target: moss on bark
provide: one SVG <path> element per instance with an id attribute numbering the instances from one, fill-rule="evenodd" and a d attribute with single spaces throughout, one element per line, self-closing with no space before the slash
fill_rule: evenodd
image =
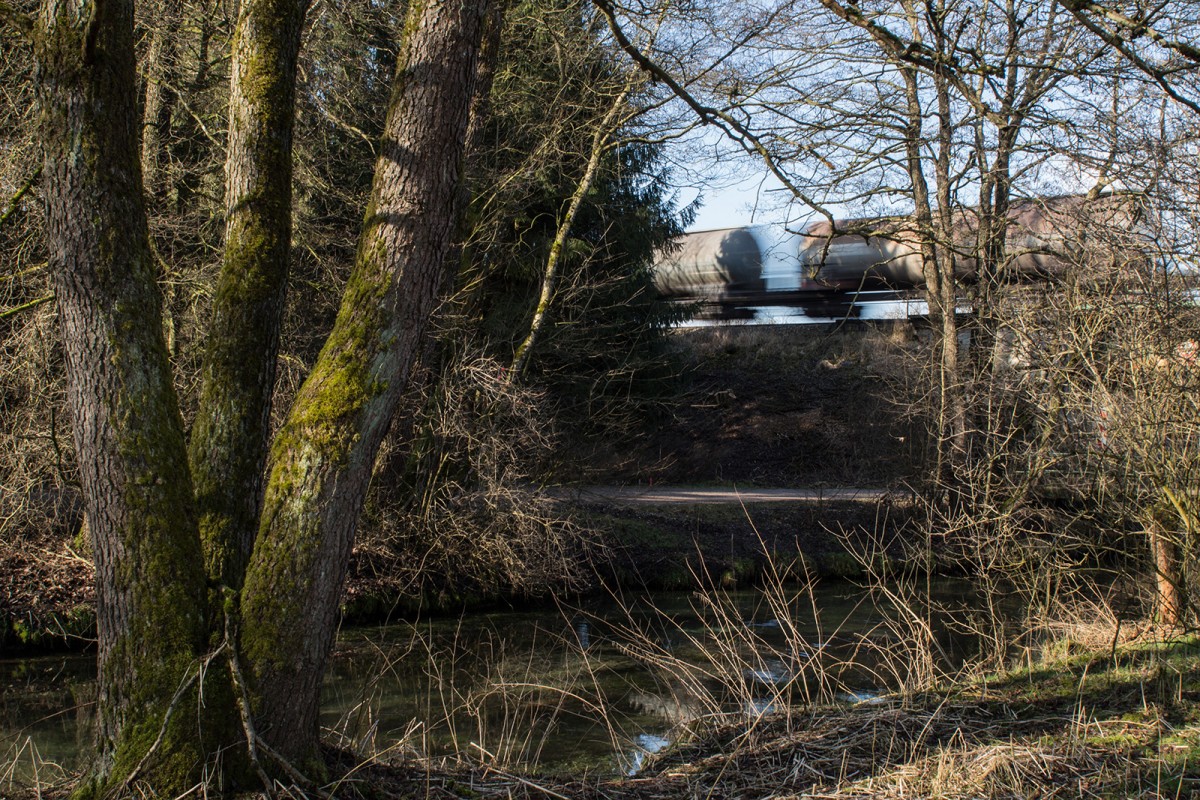
<path id="1" fill-rule="evenodd" d="M 209 576 L 215 583 L 239 589 L 256 533 L 280 329 L 287 280 L 291 230 L 291 152 L 297 60 L 307 0 L 245 0 L 241 5 L 234 39 L 226 202 L 226 244 L 203 367 L 201 399 L 189 452 L 200 514 L 200 529 Z"/>
<path id="2" fill-rule="evenodd" d="M 348 282 L 335 326 L 274 444 L 259 537 L 245 581 L 243 652 L 252 677 L 256 716 L 264 724 L 267 742 L 297 762 L 315 758 L 317 695 L 339 615 L 339 601 L 357 522 L 379 444 L 399 401 L 440 283 L 455 215 L 461 159 L 486 2 L 451 0 L 412 4 L 405 29 L 406 36 L 354 272 Z"/>

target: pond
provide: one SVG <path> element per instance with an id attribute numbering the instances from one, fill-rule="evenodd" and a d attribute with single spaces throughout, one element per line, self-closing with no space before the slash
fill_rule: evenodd
<path id="1" fill-rule="evenodd" d="M 690 722 L 717 715 L 747 718 L 815 702 L 860 702 L 935 668 L 953 669 L 972 653 L 972 637 L 952 634 L 940 619 L 900 612 L 851 583 L 829 582 L 810 588 L 777 588 L 771 591 L 676 593 L 584 600 L 575 605 L 529 611 L 485 613 L 343 630 L 324 689 L 322 723 L 332 737 L 365 753 L 410 752 L 436 756 L 460 755 L 503 767 L 561 774 L 631 774 L 648 754 L 666 746 Z M 79 763 L 89 745 L 93 721 L 94 659 L 89 655 L 0 661 L 0 765 L 0 779 L 50 777 Z M 940 581 L 933 586 L 936 598 L 965 607 L 973 593 L 966 581 Z"/>

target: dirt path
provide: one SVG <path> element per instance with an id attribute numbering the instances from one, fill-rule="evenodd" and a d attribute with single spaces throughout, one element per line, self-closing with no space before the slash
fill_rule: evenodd
<path id="1" fill-rule="evenodd" d="M 876 488 L 819 487 L 815 488 L 773 488 L 769 489 L 725 487 L 639 486 L 585 486 L 572 488 L 560 488 L 549 490 L 555 496 L 580 502 L 602 502 L 626 505 L 652 504 L 661 505 L 791 503 L 848 502 L 875 503 L 886 500 L 907 500 L 910 496 L 907 492 Z"/>

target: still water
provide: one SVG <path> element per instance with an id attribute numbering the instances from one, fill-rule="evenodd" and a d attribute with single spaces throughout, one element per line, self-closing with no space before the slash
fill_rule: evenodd
<path id="1" fill-rule="evenodd" d="M 366 753 L 405 752 L 452 756 L 458 754 L 502 766 L 565 774 L 635 772 L 647 753 L 664 748 L 690 722 L 717 715 L 746 719 L 813 701 L 858 702 L 893 688 L 922 668 L 953 668 L 971 653 L 970 637 L 952 635 L 938 618 L 912 619 L 853 584 L 830 582 L 811 589 L 696 594 L 680 593 L 583 601 L 576 605 L 521 612 L 488 613 L 343 630 L 324 690 L 322 723 L 331 736 Z M 94 658 L 73 656 L 0 662 L 0 786 L 7 770 L 26 779 L 73 767 L 87 751 L 93 718 Z M 967 583 L 942 581 L 933 588 L 942 602 L 966 604 L 971 594 Z M 912 651 L 924 619 L 933 622 L 929 663 Z"/>

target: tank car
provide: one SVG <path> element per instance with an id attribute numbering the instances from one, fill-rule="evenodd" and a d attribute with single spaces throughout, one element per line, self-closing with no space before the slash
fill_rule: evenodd
<path id="1" fill-rule="evenodd" d="M 654 285 L 662 296 L 674 298 L 686 298 L 719 301 L 743 293 L 756 293 L 766 290 L 763 274 L 763 251 L 753 230 L 745 227 L 713 230 L 686 234 L 665 252 L 661 253 L 654 267 Z"/>
<path id="2" fill-rule="evenodd" d="M 910 217 L 854 219 L 816 223 L 769 246 L 770 235 L 761 228 L 731 228 L 686 234 L 654 265 L 655 284 L 662 296 L 736 305 L 803 305 L 806 293 L 849 293 L 879 290 L 908 290 L 924 286 L 923 258 L 916 226 Z M 1116 195 L 1097 199 L 1069 196 L 1020 201 L 1011 206 L 1006 241 L 1008 260 L 1001 268 L 1005 280 L 1038 280 L 1061 271 L 1071 264 L 1137 259 L 1134 230 L 1138 216 L 1136 206 L 1129 198 Z M 979 263 L 972 256 L 978 236 L 978 215 L 969 208 L 954 214 L 952 243 L 959 250 L 954 267 L 959 279 L 974 280 Z M 772 267 L 764 271 L 764 260 L 770 248 Z"/>

